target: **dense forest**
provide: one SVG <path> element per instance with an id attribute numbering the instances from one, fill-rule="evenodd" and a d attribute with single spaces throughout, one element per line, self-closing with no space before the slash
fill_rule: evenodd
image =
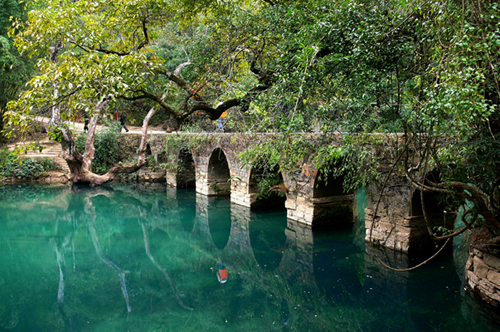
<path id="1" fill-rule="evenodd" d="M 290 138 L 292 133 L 311 132 L 323 134 L 342 132 L 346 138 L 344 148 L 326 146 L 318 151 L 315 163 L 336 166 L 341 159 L 352 166 L 336 169 L 349 175 L 348 186 L 355 187 L 377 178 L 377 156 L 373 154 L 371 133 L 400 133 L 403 138 L 394 157 L 394 172 L 404 173 L 417 189 L 442 193 L 445 209 L 457 210 L 458 206 L 468 206 L 463 214 L 466 225 L 460 232 L 480 224 L 498 234 L 500 194 L 500 82 L 500 6 L 496 0 L 335 1 L 327 0 L 282 1 L 144 0 L 95 1 L 49 0 L 29 1 L 21 5 L 9 0 L 0 13 L 1 106 L 7 136 L 18 136 L 37 130 L 32 117 L 41 114 L 50 118 L 49 135 L 63 144 L 75 182 L 103 183 L 111 178 L 95 177 L 88 167 L 92 160 L 93 129 L 100 118 L 117 110 L 124 111 L 147 124 L 150 119 L 175 129 L 198 132 L 210 130 L 221 114 L 227 110 L 227 129 L 237 132 L 281 132 L 275 143 L 258 149 L 282 167 L 303 157 L 302 145 Z M 83 156 L 75 150 L 73 140 L 64 120 L 82 117 L 84 110 L 92 117 L 87 143 L 89 149 Z M 140 160 L 134 165 L 121 167 L 113 172 L 134 171 L 145 163 Z"/>

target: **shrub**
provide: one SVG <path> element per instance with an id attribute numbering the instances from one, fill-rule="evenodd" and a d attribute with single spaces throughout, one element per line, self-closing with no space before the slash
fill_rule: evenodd
<path id="1" fill-rule="evenodd" d="M 257 195 L 256 198 L 257 201 L 270 199 L 276 197 L 284 197 L 285 195 L 283 180 L 279 173 L 268 173 L 259 179 L 258 180 L 258 184 L 260 191 Z"/>
<path id="2" fill-rule="evenodd" d="M 32 159 L 26 159 L 19 161 L 16 165 L 13 169 L 13 175 L 20 179 L 27 179 L 34 178 L 44 171 L 44 169 L 40 162 L 36 161 Z"/>
<path id="3" fill-rule="evenodd" d="M 30 179 L 39 177 L 43 172 L 53 170 L 57 168 L 53 160 L 48 158 L 38 159 L 24 159 L 18 160 L 16 156 L 12 153 L 6 150 L 0 150 L 0 175 L 4 177 L 15 177 L 19 179 Z"/>
<path id="4" fill-rule="evenodd" d="M 154 155 L 148 155 L 146 158 L 147 162 L 147 166 L 153 170 L 154 172 L 158 166 L 159 166 L 156 161 L 154 157 Z"/>
<path id="5" fill-rule="evenodd" d="M 92 164 L 92 171 L 98 174 L 105 174 L 110 168 L 114 166 L 123 159 L 123 154 L 119 144 L 120 130 L 119 122 L 114 121 L 107 130 L 101 133 L 97 133 L 95 136 L 94 143 L 95 152 Z M 75 144 L 78 151 L 83 154 L 85 150 L 86 135 L 83 133 L 76 137 Z"/>
<path id="6" fill-rule="evenodd" d="M 50 171 L 58 169 L 60 169 L 60 166 L 55 163 L 53 159 L 48 158 L 44 158 L 40 160 L 40 163 L 45 171 Z"/>
<path id="7" fill-rule="evenodd" d="M 13 158 L 12 157 L 12 153 L 6 150 L 0 150 L 0 171 L 1 173 Z"/>

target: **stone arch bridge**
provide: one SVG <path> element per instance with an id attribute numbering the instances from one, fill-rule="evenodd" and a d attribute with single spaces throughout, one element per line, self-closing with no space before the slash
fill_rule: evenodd
<path id="1" fill-rule="evenodd" d="M 170 166 L 165 175 L 167 184 L 174 187 L 195 187 L 198 194 L 210 196 L 230 195 L 231 203 L 252 209 L 259 206 L 257 181 L 264 170 L 243 163 L 239 155 L 250 147 L 264 144 L 266 140 L 273 139 L 276 134 L 213 133 L 203 134 L 172 133 L 160 135 L 149 135 L 149 146 L 151 153 L 157 157 L 163 154 Z M 423 218 L 420 192 L 411 186 L 408 180 L 402 175 L 395 174 L 390 176 L 388 183 L 384 187 L 379 183 L 372 183 L 366 188 L 366 205 L 365 214 L 366 240 L 398 251 L 409 252 L 425 249 L 433 245 Z M 328 211 L 347 207 L 353 210 L 353 220 L 358 217 L 356 213 L 358 201 L 354 192 L 345 192 L 342 185 L 343 179 L 322 179 L 320 171 L 312 164 L 304 162 L 285 174 L 279 174 L 286 188 L 286 197 L 271 203 L 284 204 L 289 219 L 313 227 L 326 223 L 336 223 L 336 218 L 328 216 Z M 450 228 L 454 220 L 454 214 L 446 214 L 439 205 L 437 198 L 425 192 L 424 199 L 431 220 L 434 225 L 443 225 Z M 328 144 L 342 146 L 342 134 L 332 135 Z M 391 149 L 393 144 L 391 136 L 384 136 L 380 148 Z M 311 141 L 319 141 L 319 135 L 305 134 L 299 139 Z M 391 160 L 378 169 L 383 173 L 389 172 Z M 376 219 L 372 214 L 378 205 Z M 194 141 L 196 144 L 181 143 Z"/>

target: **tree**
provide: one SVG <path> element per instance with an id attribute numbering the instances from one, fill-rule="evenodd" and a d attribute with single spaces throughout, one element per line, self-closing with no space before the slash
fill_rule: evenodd
<path id="1" fill-rule="evenodd" d="M 160 106 L 175 120 L 181 123 L 196 111 L 204 111 L 210 118 L 216 119 L 220 114 L 233 106 L 247 107 L 254 93 L 261 91 L 267 77 L 257 69 L 259 54 L 250 50 L 241 50 L 239 46 L 231 51 L 251 61 L 243 70 L 257 74 L 257 85 L 245 92 L 223 100 L 202 92 L 220 88 L 223 81 L 231 85 L 240 79 L 232 77 L 231 64 L 225 64 L 223 60 L 217 62 L 200 52 L 192 58 L 198 60 L 186 75 L 193 83 L 181 77 L 181 70 L 193 64 L 182 42 L 186 41 L 185 35 L 196 36 L 195 47 L 206 49 L 213 45 L 207 45 L 209 34 L 198 31 L 203 25 L 200 20 L 195 26 L 184 30 L 174 27 L 180 23 L 175 19 L 174 3 L 165 0 L 117 1 L 110 3 L 106 1 L 49 1 L 37 4 L 28 14 L 28 21 L 24 24 L 20 19 L 13 24 L 12 33 L 17 33 L 15 44 L 22 53 L 41 57 L 37 65 L 40 74 L 29 81 L 29 89 L 20 96 L 20 99 L 10 103 L 9 124 L 18 126 L 22 132 L 28 130 L 35 115 L 50 115 L 49 136 L 61 142 L 63 154 L 71 170 L 73 182 L 90 182 L 98 185 L 114 178 L 120 172 L 133 172 L 145 163 L 144 153 L 133 167 L 118 167 L 99 177 L 91 172 L 95 125 L 107 106 L 119 100 L 148 100 L 153 107 L 145 118 L 147 121 Z M 84 110 L 92 115 L 87 138 L 86 151 L 83 156 L 76 151 L 72 135 L 64 121 L 73 118 Z M 173 72 L 171 61 L 158 55 L 158 35 L 163 33 L 163 38 L 177 39 L 175 47 L 185 50 L 186 60 L 176 64 Z M 148 123 L 144 121 L 142 143 L 139 150 L 144 151 Z M 216 65 L 223 67 L 214 72 Z"/>
<path id="2" fill-rule="evenodd" d="M 0 91 L 3 91 L 0 95 L 0 133 L 4 126 L 3 117 L 8 102 L 16 98 L 21 88 L 33 72 L 34 61 L 30 60 L 26 57 L 21 57 L 14 46 L 13 48 L 12 41 L 8 35 L 8 29 L 11 24 L 10 17 L 21 19 L 25 16 L 23 13 L 22 6 L 18 1 L 12 0 L 3 0 L 0 9 Z"/>
<path id="3" fill-rule="evenodd" d="M 267 152 L 281 156 L 280 165 L 306 158 L 324 165 L 334 164 L 335 159 L 350 159 L 359 169 L 342 169 L 350 174 L 349 184 L 354 187 L 371 180 L 365 175 L 377 172 L 375 158 L 370 158 L 375 143 L 366 140 L 367 135 L 376 132 L 403 134 L 395 159 L 394 170 L 403 172 L 414 187 L 423 193 L 434 192 L 442 196 L 442 207 L 449 212 L 464 208 L 463 219 L 466 226 L 452 234 L 447 233 L 444 238 L 478 227 L 488 228 L 497 236 L 500 232 L 499 212 L 500 206 L 500 144 L 500 112 L 499 58 L 500 34 L 498 29 L 499 7 L 496 1 L 438 1 L 388 2 L 380 3 L 367 0 L 340 2 L 311 0 L 290 2 L 281 1 L 262 9 L 247 21 L 244 30 L 263 40 L 272 40 L 273 47 L 266 48 L 264 67 L 271 80 L 267 90 L 254 101 L 254 109 L 274 121 L 262 121 L 260 128 L 285 132 Z M 348 138 L 340 153 L 335 146 L 319 150 L 311 157 L 301 144 L 291 144 L 290 133 L 312 130 L 324 133 L 341 132 Z M 431 237 L 443 239 L 430 229 Z M 260 30 L 253 24 L 259 22 Z"/>
<path id="4" fill-rule="evenodd" d="M 347 140 L 342 154 L 331 153 L 332 158 L 356 158 L 362 149 L 369 154 L 374 145 L 364 140 L 365 134 L 374 132 L 403 133 L 403 142 L 398 149 L 399 159 L 394 168 L 403 172 L 414 187 L 423 192 L 434 192 L 442 195 L 444 209 L 455 212 L 461 206 L 466 206 L 463 217 L 466 226 L 448 237 L 475 227 L 486 227 L 496 234 L 500 233 L 499 211 L 500 207 L 500 144 L 500 90 L 499 86 L 500 58 L 499 4 L 495 1 L 425 1 L 376 3 L 369 1 L 332 2 L 331 1 L 284 2 L 270 8 L 264 21 L 282 34 L 281 42 L 275 47 L 281 51 L 273 66 L 275 94 L 269 99 L 279 96 L 287 101 L 292 111 L 282 113 L 283 131 L 310 130 L 312 119 L 318 119 L 321 124 L 320 131 L 325 133 L 340 131 L 358 139 Z M 356 185 L 366 178 L 362 171 L 358 176 L 352 173 L 351 184 Z M 360 167 L 371 172 L 374 165 L 364 165 Z M 327 164 L 331 162 L 319 154 L 318 159 Z M 432 173 L 440 175 L 434 179 L 428 176 Z M 442 239 L 430 229 L 431 236 Z"/>

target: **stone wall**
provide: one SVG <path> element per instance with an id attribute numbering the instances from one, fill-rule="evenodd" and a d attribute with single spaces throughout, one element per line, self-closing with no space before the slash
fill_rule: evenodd
<path id="1" fill-rule="evenodd" d="M 139 171 L 136 172 L 136 181 L 141 182 L 160 182 L 164 183 L 166 180 L 166 173 L 164 170 L 158 169 L 154 169 L 146 167 L 142 167 Z"/>
<path id="2" fill-rule="evenodd" d="M 480 294 L 483 299 L 496 306 L 500 305 L 500 258 L 485 251 L 483 251 L 477 248 L 473 248 L 468 259 L 466 266 L 466 282 L 468 287 L 472 290 Z"/>
<path id="3" fill-rule="evenodd" d="M 17 183 L 63 183 L 68 182 L 69 178 L 65 172 L 57 171 L 51 171 L 49 172 L 45 172 L 36 178 L 25 179 L 21 179 L 14 177 L 10 177 L 0 178 L 0 183 L 6 183 L 10 184 Z"/>
<path id="4" fill-rule="evenodd" d="M 388 178 L 384 185 L 379 182 L 372 182 L 367 188 L 367 206 L 365 210 L 366 234 L 365 240 L 395 250 L 409 253 L 426 251 L 435 247 L 436 243 L 431 239 L 420 205 L 420 192 L 411 186 L 405 176 L 393 173 L 389 174 L 390 170 L 387 166 L 382 172 L 382 178 Z M 444 211 L 433 211 L 428 207 L 428 220 L 431 230 L 436 226 L 442 226 L 453 230 L 456 213 L 448 213 L 444 216 Z M 378 215 L 374 216 L 375 210 Z"/>

